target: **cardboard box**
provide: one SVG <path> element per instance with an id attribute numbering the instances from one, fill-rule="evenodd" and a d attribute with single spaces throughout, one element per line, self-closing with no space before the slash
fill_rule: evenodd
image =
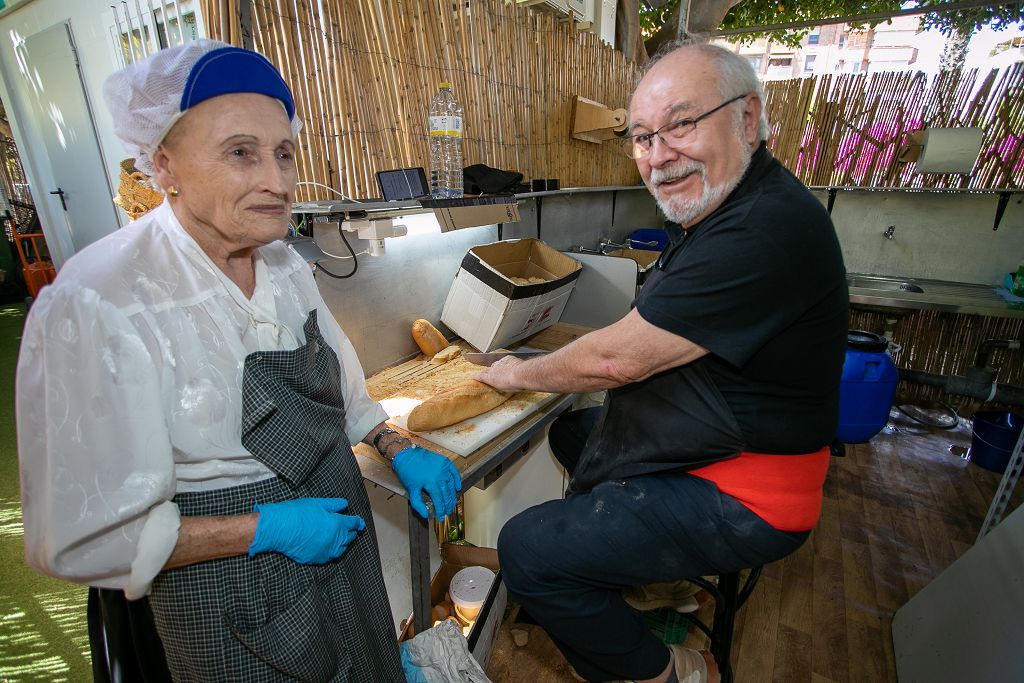
<path id="1" fill-rule="evenodd" d="M 529 336 L 557 322 L 574 287 L 582 266 L 579 262 L 553 249 L 536 238 L 504 241 L 473 247 L 464 258 L 447 297 L 441 316 L 442 322 L 477 349 L 484 352 L 499 348 Z M 542 278 L 544 282 L 529 284 L 516 284 L 513 278 Z"/>
<path id="2" fill-rule="evenodd" d="M 481 667 L 485 668 L 502 622 L 507 602 L 507 591 L 501 579 L 497 550 L 489 548 L 444 544 L 441 548 L 442 563 L 431 581 L 431 604 L 435 605 L 443 601 L 452 578 L 461 569 L 472 566 L 483 566 L 496 571 L 496 577 L 474 625 L 467 638 L 470 653 Z M 412 637 L 412 614 L 399 637 L 400 642 Z"/>
<path id="3" fill-rule="evenodd" d="M 638 266 L 637 283 L 636 295 L 639 295 L 640 288 L 645 282 L 651 270 L 662 253 L 659 251 L 634 249 L 632 248 L 626 248 L 608 252 L 607 255 L 612 256 L 628 258 L 636 262 Z"/>
<path id="4" fill-rule="evenodd" d="M 607 252 L 607 256 L 613 256 L 629 258 L 637 262 L 640 270 L 647 270 L 657 261 L 661 254 L 659 251 L 634 249 L 632 248 L 626 248 Z"/>
<path id="5" fill-rule="evenodd" d="M 442 232 L 463 228 L 502 223 L 517 223 L 520 219 L 517 201 L 514 197 L 500 196 L 502 197 L 472 197 L 444 200 L 420 200 L 421 206 L 432 208 Z"/>

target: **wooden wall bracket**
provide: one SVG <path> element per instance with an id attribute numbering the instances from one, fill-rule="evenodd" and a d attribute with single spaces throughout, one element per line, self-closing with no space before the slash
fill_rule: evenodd
<path id="1" fill-rule="evenodd" d="M 582 97 L 577 96 L 574 104 L 572 138 L 597 143 L 614 138 L 617 131 L 624 131 L 626 127 L 626 112 L 624 108 L 612 110 L 604 105 Z"/>

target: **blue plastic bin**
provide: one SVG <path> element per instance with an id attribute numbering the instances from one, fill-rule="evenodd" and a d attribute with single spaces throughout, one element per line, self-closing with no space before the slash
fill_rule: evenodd
<path id="1" fill-rule="evenodd" d="M 982 411 L 973 415 L 973 427 L 969 461 L 983 468 L 998 473 L 1003 473 L 1007 467 L 1010 457 L 1024 426 L 1024 417 L 1010 412 Z"/>
<path id="2" fill-rule="evenodd" d="M 888 341 L 880 335 L 858 330 L 850 330 L 848 334 L 847 350 L 843 368 L 840 390 L 840 414 L 836 437 L 842 443 L 861 443 L 867 441 L 880 432 L 887 422 L 899 379 L 899 373 L 888 352 Z"/>

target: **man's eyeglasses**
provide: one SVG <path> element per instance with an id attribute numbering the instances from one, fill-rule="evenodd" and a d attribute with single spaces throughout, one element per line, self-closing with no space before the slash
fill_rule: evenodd
<path id="1" fill-rule="evenodd" d="M 655 137 L 659 138 L 663 144 L 674 149 L 678 148 L 680 142 L 696 129 L 697 123 L 707 118 L 716 112 L 730 104 L 746 97 L 750 93 L 744 93 L 726 101 L 714 108 L 694 118 L 687 118 L 673 121 L 650 133 L 627 136 L 620 140 L 620 147 L 629 158 L 636 160 L 646 157 L 650 152 Z"/>

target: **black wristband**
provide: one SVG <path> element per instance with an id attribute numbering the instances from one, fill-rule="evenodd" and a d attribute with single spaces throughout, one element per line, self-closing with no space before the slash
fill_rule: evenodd
<path id="1" fill-rule="evenodd" d="M 398 434 L 397 431 L 389 427 L 385 427 L 373 438 L 372 443 L 373 447 L 382 455 L 387 457 L 385 452 L 380 449 L 379 442 L 385 435 Z"/>

